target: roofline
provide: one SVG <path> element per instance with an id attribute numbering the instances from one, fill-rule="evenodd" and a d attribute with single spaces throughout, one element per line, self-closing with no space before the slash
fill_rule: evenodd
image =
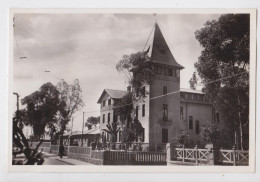
<path id="1" fill-rule="evenodd" d="M 203 90 L 195 90 L 184 88 L 180 88 L 180 92 L 194 93 L 197 94 L 206 94 L 201 91 Z"/>
<path id="2" fill-rule="evenodd" d="M 104 92 L 108 93 L 107 92 L 107 90 L 119 91 L 124 92 L 128 92 L 124 90 L 108 89 L 104 89 L 102 93 L 97 102 L 99 104 L 102 102 L 100 101 L 102 96 L 103 96 Z"/>

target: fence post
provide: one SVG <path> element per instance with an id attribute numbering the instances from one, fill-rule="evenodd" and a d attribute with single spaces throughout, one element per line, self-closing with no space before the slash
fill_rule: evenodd
<path id="1" fill-rule="evenodd" d="M 233 152 L 232 150 L 233 156 L 233 166 L 236 166 L 236 149 L 234 145 L 232 148 Z"/>
<path id="2" fill-rule="evenodd" d="M 198 163 L 198 149 L 197 144 L 194 149 L 196 150 L 194 150 L 195 154 L 195 163 Z"/>
<path id="3" fill-rule="evenodd" d="M 183 148 L 182 152 L 183 156 L 182 155 L 183 159 L 183 162 L 185 162 L 185 148 L 183 144 L 182 150 Z"/>

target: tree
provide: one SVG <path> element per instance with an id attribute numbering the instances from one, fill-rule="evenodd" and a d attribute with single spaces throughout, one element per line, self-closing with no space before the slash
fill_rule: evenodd
<path id="1" fill-rule="evenodd" d="M 60 108 L 59 91 L 57 90 L 55 86 L 48 82 L 42 85 L 39 90 L 25 97 L 21 100 L 21 104 L 26 105 L 26 108 L 18 111 L 20 113 L 21 119 L 25 125 L 30 125 L 33 129 L 34 137 L 36 137 L 38 141 L 39 140 L 45 132 L 45 127 L 47 127 L 52 130 L 53 128 L 54 123 L 56 123 L 56 115 L 58 111 Z"/>
<path id="2" fill-rule="evenodd" d="M 133 89 L 137 94 L 132 93 L 134 92 L 129 92 L 120 100 L 116 104 L 114 109 L 115 115 L 119 116 L 121 128 L 122 128 L 122 142 L 128 145 L 136 140 L 136 139 L 140 134 L 143 130 L 141 123 L 135 118 L 133 110 L 134 104 L 138 103 L 144 98 L 146 94 L 138 94 L 142 87 L 151 83 L 155 76 L 152 67 L 150 63 L 150 57 L 148 57 L 147 52 L 140 52 L 128 55 L 124 55 L 122 59 L 117 63 L 116 68 L 118 72 L 122 72 L 124 73 Z"/>
<path id="3" fill-rule="evenodd" d="M 224 116 L 225 122 L 228 126 L 233 126 L 230 129 L 234 136 L 240 135 L 240 148 L 243 149 L 243 133 L 246 128 L 242 126 L 247 125 L 249 118 L 247 111 L 249 110 L 249 85 L 248 81 L 249 75 L 249 21 L 250 17 L 249 14 L 228 14 L 226 15 L 222 15 L 218 20 L 208 21 L 203 28 L 195 32 L 195 36 L 203 48 L 198 61 L 195 65 L 196 70 L 204 85 L 203 91 L 214 107 Z"/>
<path id="4" fill-rule="evenodd" d="M 77 79 L 72 82 L 74 83 L 70 85 L 62 79 L 57 85 L 57 89 L 59 92 L 59 98 L 61 102 L 61 106 L 58 113 L 57 118 L 59 131 L 58 132 L 60 136 L 62 136 L 67 128 L 67 125 L 72 118 L 73 114 L 77 111 L 82 107 L 83 107 L 84 103 L 82 99 L 82 91 L 78 79 Z"/>
<path id="5" fill-rule="evenodd" d="M 134 108 L 133 105 L 134 104 L 133 100 L 134 95 L 132 92 L 128 92 L 120 101 L 118 101 L 114 108 L 114 110 L 115 116 L 119 116 L 121 129 L 122 132 L 121 137 L 121 142 L 126 144 L 126 149 L 128 148 L 129 144 L 130 144 L 135 141 L 141 134 L 143 130 L 143 128 L 140 122 L 134 117 L 133 108 Z"/>
<path id="6" fill-rule="evenodd" d="M 202 141 L 213 144 L 213 145 L 217 145 L 217 146 L 221 145 L 220 141 L 219 140 L 221 134 L 223 130 L 223 128 L 219 123 L 211 122 L 207 122 L 206 124 L 201 126 L 200 129 L 201 129 L 200 136 L 202 140 Z"/>
<path id="7" fill-rule="evenodd" d="M 129 84 L 136 90 L 141 90 L 141 87 L 144 85 L 150 84 L 152 80 L 153 80 L 155 75 L 150 64 L 150 58 L 147 54 L 147 53 L 138 52 L 133 54 L 128 55 L 124 55 L 122 59 L 117 63 L 116 68 L 118 72 L 123 72 L 128 79 L 129 80 Z"/>
<path id="8" fill-rule="evenodd" d="M 103 131 L 107 132 L 110 136 L 110 141 L 111 143 L 115 143 L 116 142 L 116 138 L 118 131 L 119 133 L 120 128 L 118 128 L 118 122 L 113 121 L 111 125 L 109 122 L 106 126 L 107 126 L 107 129 L 103 129 Z"/>
<path id="9" fill-rule="evenodd" d="M 192 77 L 189 81 L 190 85 L 190 87 L 192 90 L 196 90 L 197 83 L 198 79 L 197 80 L 196 72 L 193 72 L 193 76 Z"/>
<path id="10" fill-rule="evenodd" d="M 42 165 L 44 161 L 44 160 L 43 156 L 41 152 L 38 152 L 38 149 L 41 144 L 43 140 L 41 140 L 34 150 L 30 147 L 28 142 L 22 131 L 22 129 L 18 127 L 18 125 L 19 119 L 14 117 L 13 120 L 13 143 L 18 149 L 19 150 L 14 150 L 13 148 L 13 158 L 12 164 L 15 165 L 33 165 L 37 164 L 38 165 Z M 18 155 L 19 154 L 24 154 L 25 158 L 25 160 L 21 162 L 18 162 L 13 159 Z"/>
<path id="11" fill-rule="evenodd" d="M 87 126 L 89 130 L 90 129 L 94 126 L 95 126 L 100 123 L 100 116 L 96 117 L 91 116 L 91 117 L 88 118 L 86 123 L 85 124 L 86 128 Z"/>

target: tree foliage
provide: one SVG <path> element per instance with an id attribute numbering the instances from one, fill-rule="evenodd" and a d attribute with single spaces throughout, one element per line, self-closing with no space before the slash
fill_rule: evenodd
<path id="1" fill-rule="evenodd" d="M 38 91 L 36 91 L 22 99 L 21 104 L 26 105 L 25 109 L 19 110 L 19 114 L 24 124 L 32 126 L 33 130 L 34 136 L 38 141 L 45 132 L 46 128 L 50 134 L 51 138 L 57 137 L 63 134 L 69 121 L 70 121 L 74 113 L 78 110 L 83 106 L 82 95 L 82 91 L 79 84 L 79 80 L 75 80 L 73 84 L 69 85 L 63 79 L 55 86 L 49 82 L 42 85 Z"/>
<path id="2" fill-rule="evenodd" d="M 36 137 L 39 139 L 45 132 L 45 128 L 46 126 L 50 129 L 52 129 L 54 124 L 56 123 L 56 115 L 59 109 L 60 109 L 61 103 L 59 99 L 59 92 L 56 88 L 55 86 L 48 82 L 48 83 L 42 85 L 38 91 L 36 91 L 29 95 L 25 97 L 21 100 L 21 103 L 27 107 L 23 110 L 20 110 L 21 120 L 25 123 L 23 124 L 32 126 L 34 135 Z"/>
<path id="3" fill-rule="evenodd" d="M 232 126 L 231 132 L 235 132 L 239 131 L 240 137 L 240 146 L 243 150 L 243 140 L 242 138 L 244 130 L 243 125 L 247 124 L 249 118 L 248 113 L 249 103 L 249 84 L 248 80 L 249 76 L 249 22 L 250 16 L 247 14 L 227 14 L 220 16 L 219 20 L 208 21 L 203 28 L 195 32 L 196 39 L 198 40 L 203 48 L 201 55 L 195 65 L 196 70 L 201 79 L 204 84 L 203 90 L 209 100 L 218 111 L 224 116 L 226 125 Z"/>
<path id="4" fill-rule="evenodd" d="M 77 111 L 82 107 L 83 107 L 84 103 L 82 99 L 82 90 L 80 86 L 79 81 L 78 79 L 77 79 L 73 81 L 73 84 L 68 84 L 65 80 L 61 80 L 57 85 L 57 88 L 60 94 L 59 93 L 59 98 L 62 104 L 58 113 L 57 118 L 59 130 L 59 134 L 62 135 L 67 128 L 67 124 L 71 121 L 73 114 Z"/>
<path id="5" fill-rule="evenodd" d="M 102 130 L 108 133 L 109 133 L 110 137 L 110 141 L 113 143 L 117 142 L 116 141 L 116 137 L 118 132 L 119 132 L 120 128 L 118 128 L 118 122 L 114 122 L 113 120 L 112 124 L 109 123 L 105 126 L 107 126 L 107 129 L 104 129 Z"/>
<path id="6" fill-rule="evenodd" d="M 200 130 L 200 136 L 202 140 L 203 141 L 207 143 L 212 143 L 214 145 L 222 145 L 219 143 L 219 139 L 221 134 L 223 130 L 223 126 L 222 128 L 221 124 L 213 122 L 207 122 L 206 124 L 201 126 L 200 128 L 201 132 Z"/>
<path id="7" fill-rule="evenodd" d="M 188 131 L 182 130 L 177 130 L 177 133 L 175 138 L 174 139 L 177 145 L 187 145 L 188 143 L 188 139 L 189 135 Z"/>
<path id="8" fill-rule="evenodd" d="M 91 116 L 91 117 L 88 118 L 86 124 L 85 122 L 85 127 L 88 127 L 90 129 L 94 126 L 95 126 L 100 123 L 100 116 L 96 117 Z"/>
<path id="9" fill-rule="evenodd" d="M 193 72 L 193 75 L 191 79 L 189 80 L 190 86 L 191 89 L 196 90 L 196 86 L 197 86 L 198 79 L 196 75 L 196 72 Z"/>
<path id="10" fill-rule="evenodd" d="M 133 88 L 137 90 L 140 90 L 142 86 L 150 83 L 153 79 L 155 75 L 150 65 L 150 57 L 145 53 L 140 52 L 136 53 L 128 55 L 124 55 L 122 59 L 117 63 L 116 67 L 117 71 L 122 72 L 123 72 L 128 79 L 129 80 L 129 84 L 132 85 Z"/>
<path id="11" fill-rule="evenodd" d="M 114 108 L 114 110 L 115 116 L 119 116 L 120 121 L 120 125 L 122 129 L 121 142 L 129 144 L 135 141 L 141 134 L 143 130 L 142 124 L 139 121 L 134 115 L 134 106 L 133 97 L 135 97 L 133 93 L 132 92 L 128 92 L 120 101 L 118 101 Z"/>

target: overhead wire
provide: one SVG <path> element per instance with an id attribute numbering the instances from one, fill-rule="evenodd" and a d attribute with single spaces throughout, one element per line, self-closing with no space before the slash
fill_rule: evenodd
<path id="1" fill-rule="evenodd" d="M 233 77 L 238 76 L 249 72 L 246 71 L 244 72 L 232 75 L 218 79 L 205 83 L 197 84 L 200 85 L 207 85 L 212 83 L 219 82 L 219 81 L 227 79 Z M 165 94 L 157 96 L 151 98 L 143 99 L 143 101 L 152 100 L 156 99 L 170 95 L 181 92 L 179 89 L 178 91 L 176 91 Z M 136 103 L 131 103 L 127 104 L 119 106 L 114 106 L 113 109 L 121 108 L 122 107 L 129 106 L 134 104 Z M 91 113 L 100 112 L 100 110 L 95 110 L 97 111 L 93 111 L 85 112 L 86 113 Z"/>

